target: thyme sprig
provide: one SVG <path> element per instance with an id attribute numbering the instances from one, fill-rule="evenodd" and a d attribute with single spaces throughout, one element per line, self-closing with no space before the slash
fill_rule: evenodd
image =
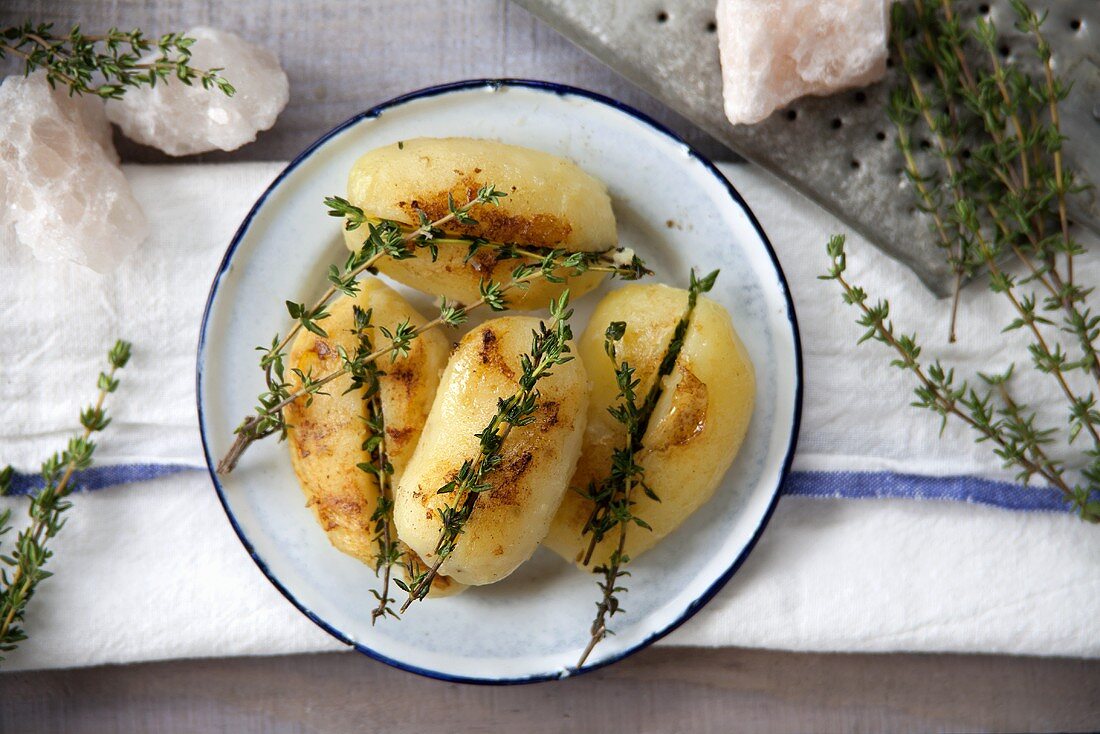
<path id="1" fill-rule="evenodd" d="M 148 37 L 140 30 L 122 31 L 114 27 L 101 35 L 86 35 L 76 25 L 65 35 L 54 35 L 51 24 L 27 24 L 0 29 L 0 60 L 10 54 L 22 59 L 25 75 L 39 68 L 45 69 L 47 80 L 52 88 L 59 84 L 68 88 L 71 94 L 90 94 L 113 99 L 121 98 L 129 87 L 153 86 L 174 77 L 187 85 L 198 83 L 205 89 L 217 89 L 231 97 L 236 89 L 220 74 L 221 68 L 201 69 L 190 66 L 191 48 L 196 40 L 181 33 L 169 33 L 154 39 Z M 142 61 L 141 57 L 155 48 L 156 55 L 151 61 Z"/>
<path id="2" fill-rule="evenodd" d="M 389 596 L 392 567 L 403 561 L 404 547 L 396 538 L 393 520 L 392 478 L 394 471 L 387 449 L 385 416 L 382 408 L 381 379 L 385 375 L 376 362 L 367 362 L 353 372 L 345 393 L 357 391 L 361 392 L 364 409 L 363 421 L 367 428 L 367 434 L 361 446 L 369 460 L 357 464 L 357 468 L 374 477 L 378 484 L 378 500 L 370 518 L 375 548 L 375 571 L 382 576 L 382 590 L 370 590 L 378 603 L 371 613 L 372 625 L 385 615 L 398 616 L 389 605 L 396 600 Z M 356 357 L 359 358 L 374 351 L 370 335 L 373 311 L 353 305 L 353 334 L 357 337 Z"/>
<path id="3" fill-rule="evenodd" d="M 1093 448 L 1085 450 L 1090 462 L 1081 472 L 1081 481 L 1075 482 L 1069 478 L 1064 462 L 1050 455 L 1048 450 L 1059 432 L 1042 426 L 1033 407 L 1012 397 L 1008 388 L 1015 366 L 998 373 L 979 373 L 981 388 L 955 378 L 955 370 L 937 360 L 927 365 L 920 360 L 922 350 L 915 335 L 896 332 L 890 317 L 890 303 L 883 299 L 872 305 L 866 291 L 845 278 L 847 267 L 844 236 L 835 235 L 827 245 L 832 267 L 820 278 L 837 282 L 843 290 L 844 302 L 860 310 L 858 324 L 866 329 L 858 343 L 870 340 L 882 343 L 898 355 L 890 365 L 912 374 L 917 381 L 913 406 L 933 412 L 941 417 L 941 433 L 949 418 L 960 421 L 978 433 L 978 443 L 988 442 L 1005 467 L 1017 470 L 1016 479 L 1026 485 L 1037 476 L 1058 490 L 1083 520 L 1100 523 L 1100 452 Z"/>
<path id="4" fill-rule="evenodd" d="M 481 188 L 471 200 L 458 207 L 451 198 L 449 213 L 434 221 L 423 221 L 417 228 L 403 228 L 389 220 L 372 220 L 365 215 L 362 209 L 337 196 L 327 197 L 324 201 L 330 216 L 344 218 L 346 231 L 355 231 L 366 225 L 368 234 L 361 247 L 349 254 L 342 268 L 334 264 L 330 266 L 327 276 L 330 286 L 315 303 L 308 307 L 303 303 L 287 301 L 286 305 L 289 315 L 296 322 L 281 340 L 277 334 L 270 348 L 257 348 L 264 353 L 260 361 L 270 386 L 273 369 L 281 367 L 286 348 L 302 328 L 325 338 L 328 334 L 318 322 L 328 317 L 327 305 L 339 293 L 353 298 L 359 291 L 358 279 L 361 274 L 370 270 L 384 257 L 397 260 L 415 257 L 409 246 L 428 247 L 441 226 L 453 220 L 466 221 L 470 219 L 469 212 L 480 203 L 497 205 L 505 195 L 490 185 Z"/>
<path id="5" fill-rule="evenodd" d="M 1093 289 L 1075 282 L 1073 259 L 1085 251 L 1070 230 L 1066 201 L 1084 188 L 1065 166 L 1058 108 L 1070 90 L 1053 72 L 1050 47 L 1041 30 L 1046 16 L 1036 14 L 1021 0 L 1011 0 L 1017 30 L 1031 38 L 1039 71 L 1030 74 L 1023 65 L 1002 60 L 997 27 L 986 17 L 965 25 L 949 0 L 914 0 L 913 4 L 895 3 L 891 17 L 891 44 L 902 69 L 901 85 L 892 92 L 887 113 L 898 129 L 898 143 L 919 209 L 929 213 L 934 234 L 955 274 L 955 292 L 951 310 L 949 341 L 955 341 L 960 283 L 983 274 L 991 290 L 1007 299 L 1013 314 L 1004 330 L 1027 332 L 1031 367 L 1049 376 L 1066 402 L 1066 430 L 1041 427 L 1034 411 L 1013 399 L 1008 388 L 1013 368 L 997 375 L 980 375 L 984 391 L 954 387 L 953 372 L 934 363 L 925 371 L 914 368 L 919 351 L 914 339 L 889 335 L 888 304 L 865 306 L 862 291 L 843 284 L 843 240 L 829 242 L 833 266 L 826 278 L 841 281 L 848 303 L 860 302 L 869 339 L 876 334 L 904 355 L 896 364 L 915 370 L 919 382 L 918 405 L 934 409 L 942 415 L 963 415 L 984 441 L 992 441 L 1004 462 L 1020 469 L 1022 482 L 1038 474 L 1058 488 L 1083 518 L 1095 520 L 1098 512 L 1092 498 L 1100 485 L 1100 416 L 1094 391 L 1100 388 L 1100 316 L 1094 315 L 1087 300 Z M 1050 460 L 1048 444 L 1060 438 L 1069 446 L 1081 435 L 1088 437 L 1080 483 L 1066 480 L 1064 463 Z M 932 165 L 920 162 L 912 142 L 923 135 L 931 139 Z"/>
<path id="6" fill-rule="evenodd" d="M 329 316 L 328 305 L 338 293 L 353 297 L 360 291 L 358 279 L 364 272 L 371 271 L 384 256 L 398 261 L 415 256 L 415 246 L 426 246 L 443 225 L 453 220 L 467 221 L 471 209 L 480 204 L 497 204 L 505 195 L 490 185 L 481 188 L 471 200 L 459 207 L 450 199 L 450 212 L 434 221 L 425 221 L 417 228 L 402 230 L 393 221 L 371 221 L 360 208 L 337 196 L 326 197 L 324 201 L 329 215 L 343 219 L 345 230 L 354 231 L 366 226 L 367 234 L 361 246 L 349 254 L 342 267 L 332 264 L 327 274 L 330 285 L 312 305 L 288 300 L 285 306 L 294 323 L 285 336 L 275 335 L 269 347 L 256 347 L 261 352 L 260 366 L 264 373 L 267 390 L 259 396 L 256 414 L 246 419 L 236 430 L 237 437 L 229 452 L 219 463 L 218 472 L 224 474 L 232 471 L 244 451 L 253 442 L 277 432 L 285 439 L 287 426 L 282 410 L 286 406 L 289 386 L 285 373 L 286 349 L 302 328 L 324 338 L 329 335 L 320 323 Z M 298 372 L 298 376 L 308 394 L 314 394 L 320 386 L 311 377 Z"/>
<path id="7" fill-rule="evenodd" d="M 1044 19 L 1020 0 L 1012 0 L 1018 30 L 1031 36 L 1041 71 L 1038 76 L 1027 74 L 1019 64 L 1007 64 L 999 57 L 997 28 L 991 20 L 979 18 L 969 30 L 963 25 L 950 0 L 915 0 L 911 11 L 900 2 L 893 7 L 891 40 L 904 72 L 903 85 L 892 94 L 888 113 L 898 129 L 898 142 L 921 209 L 930 213 L 936 235 L 957 278 L 949 338 L 953 342 L 960 282 L 983 269 L 991 274 L 991 285 L 1008 298 L 1023 325 L 1034 333 L 1037 358 L 1059 382 L 1066 382 L 1063 372 L 1086 370 L 1100 386 L 1099 317 L 1093 315 L 1086 300 L 1092 289 L 1079 286 L 1074 280 L 1073 258 L 1084 250 L 1070 231 L 1066 200 L 1084 189 L 1064 164 L 1058 107 L 1070 89 L 1053 73 L 1050 48 L 1041 31 Z M 912 143 L 920 123 L 929 131 L 939 169 L 922 170 L 913 153 Z M 1039 330 L 1053 327 L 1072 338 L 1081 354 L 1071 358 L 1053 336 L 1041 337 Z M 1020 280 L 1003 273 L 1006 261 L 1022 264 L 1029 276 Z M 1046 292 L 1042 301 L 1018 288 L 1034 281 Z M 1061 325 L 1035 312 L 1063 312 Z M 1062 389 L 1072 404 L 1087 398 Z"/>
<path id="8" fill-rule="evenodd" d="M 440 536 L 434 551 L 436 559 L 430 568 L 423 571 L 407 583 L 398 580 L 397 584 L 409 594 L 401 608 L 404 613 L 413 602 L 425 598 L 443 563 L 452 555 L 481 495 L 493 490 L 492 475 L 503 464 L 505 443 L 513 429 L 531 424 L 539 407 L 540 395 L 537 386 L 540 381 L 553 374 L 553 369 L 574 360 L 569 341 L 573 338 L 569 320 L 574 312 L 569 305 L 569 290 L 549 304 L 550 322 L 541 322 L 533 332 L 530 350 L 520 357 L 521 374 L 518 380 L 519 390 L 511 396 L 498 399 L 497 410 L 484 429 L 476 435 L 479 440 L 479 455 L 463 462 L 455 477 L 437 490 L 437 494 L 453 495 L 454 502 L 436 510 L 441 523 Z"/>
<path id="9" fill-rule="evenodd" d="M 459 207 L 451 200 L 449 213 L 434 221 L 423 221 L 420 227 L 410 230 L 392 222 L 371 220 L 361 209 L 338 197 L 326 198 L 330 215 L 345 218 L 345 229 L 354 230 L 366 226 L 368 234 L 362 247 L 350 254 L 342 269 L 331 266 L 328 276 L 331 286 L 313 306 L 287 301 L 287 308 L 295 323 L 286 337 L 274 336 L 270 347 L 258 347 L 267 389 L 259 395 L 253 414 L 245 418 L 235 430 L 235 441 L 216 469 L 221 475 L 231 472 L 249 445 L 272 434 L 285 438 L 288 427 L 283 411 L 294 400 L 316 394 L 329 382 L 386 356 L 392 361 L 407 355 L 415 338 L 426 331 L 442 326 L 456 327 L 466 322 L 470 313 L 485 306 L 494 311 L 508 310 L 507 293 L 528 288 L 531 282 L 541 279 L 554 283 L 564 283 L 568 277 L 588 272 L 604 272 L 626 280 L 638 279 L 651 273 L 640 259 L 632 254 L 620 260 L 617 253 L 599 252 L 571 252 L 560 249 L 523 248 L 527 254 L 516 254 L 521 261 L 512 271 L 508 281 L 483 280 L 480 286 L 480 297 L 468 305 L 442 299 L 438 316 L 421 327 L 414 327 L 407 321 L 392 328 L 379 327 L 387 342 L 369 354 L 352 357 L 341 353 L 342 366 L 336 370 L 318 377 L 296 371 L 302 386 L 292 392 L 285 376 L 285 349 L 302 327 L 322 336 L 328 336 L 320 323 L 328 316 L 327 305 L 337 292 L 353 295 L 358 292 L 357 278 L 383 258 L 403 259 L 416 256 L 418 248 L 432 250 L 442 225 L 454 220 L 468 223 L 474 221 L 469 211 L 478 204 L 496 204 L 504 195 L 491 184 L 481 188 L 474 199 Z"/>
<path id="10" fill-rule="evenodd" d="M 91 466 L 96 445 L 90 436 L 105 429 L 111 421 L 104 406 L 107 395 L 116 391 L 119 385 L 116 373 L 126 365 L 131 355 L 131 345 L 119 340 L 108 353 L 109 369 L 98 376 L 98 398 L 93 404 L 81 411 L 80 420 L 83 431 L 70 440 L 66 449 L 49 457 L 40 468 L 44 486 L 32 496 L 28 509 L 31 524 L 18 535 L 13 548 L 0 558 L 5 567 L 0 570 L 0 653 L 10 653 L 28 636 L 21 626 L 27 606 L 40 582 L 53 575 L 44 568 L 52 555 L 47 542 L 59 533 L 66 521 L 63 515 L 72 505 L 67 500 L 75 473 Z M 9 492 L 13 472 L 10 466 L 0 472 L 0 495 Z M 11 509 L 0 514 L 0 536 L 10 531 Z"/>
<path id="11" fill-rule="evenodd" d="M 626 360 L 619 361 L 618 351 L 628 327 L 625 322 L 611 322 L 605 332 L 604 349 L 614 368 L 619 402 L 608 409 L 611 416 L 626 429 L 626 444 L 613 451 L 609 475 L 604 481 L 591 483 L 584 495 L 595 504 L 581 534 L 591 535 L 582 565 L 588 565 L 595 548 L 611 532 L 618 530 L 617 545 L 607 560 L 592 570 L 603 578 L 597 583 L 603 594 L 597 604 L 597 612 L 590 628 L 590 639 L 575 667 L 581 668 L 596 646 L 612 632 L 607 625 L 607 620 L 623 610 L 617 595 L 626 591 L 618 582 L 630 573 L 622 569 L 631 559 L 625 552 L 626 535 L 631 525 L 653 530 L 647 522 L 632 511 L 635 490 L 639 489 L 653 501 L 660 502 L 660 498 L 645 481 L 643 468 L 637 458 L 644 449 L 643 440 L 657 403 L 662 395 L 664 379 L 671 374 L 680 355 L 700 295 L 712 289 L 719 272 L 715 270 L 699 280 L 692 269 L 686 307 L 664 352 L 653 382 L 639 406 L 636 392 L 640 382 L 635 376 L 635 368 Z"/>

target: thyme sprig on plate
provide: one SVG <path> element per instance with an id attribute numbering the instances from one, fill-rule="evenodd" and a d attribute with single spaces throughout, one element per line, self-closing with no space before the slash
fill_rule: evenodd
<path id="1" fill-rule="evenodd" d="M 28 509 L 30 524 L 17 537 L 13 548 L 0 557 L 4 568 L 0 568 L 0 653 L 10 653 L 28 636 L 21 626 L 27 606 L 40 582 L 53 575 L 44 568 L 52 555 L 47 542 L 61 530 L 66 520 L 63 515 L 72 505 L 67 500 L 75 473 L 91 465 L 96 445 L 90 436 L 105 429 L 110 421 L 104 406 L 107 395 L 116 391 L 119 385 L 116 373 L 126 365 L 131 355 L 131 345 L 119 340 L 108 353 L 109 369 L 98 376 L 98 393 L 95 403 L 81 411 L 80 422 L 84 431 L 70 440 L 65 450 L 48 458 L 41 466 L 43 485 L 32 497 Z M 10 488 L 13 472 L 10 466 L 0 472 L 0 494 L 6 494 Z M 11 509 L 0 514 L 0 537 L 10 531 Z"/>
<path id="2" fill-rule="evenodd" d="M 101 35 L 86 35 L 76 25 L 65 35 L 54 35 L 51 24 L 26 24 L 0 29 L 0 59 L 10 54 L 22 59 L 25 75 L 42 67 L 51 86 L 61 85 L 68 88 L 72 94 L 91 94 L 106 98 L 120 98 L 129 87 L 154 86 L 173 77 L 190 86 L 196 82 L 206 89 L 217 89 L 231 97 L 236 89 L 220 74 L 221 68 L 201 69 L 190 66 L 191 47 L 196 41 L 181 33 L 169 33 L 155 39 L 146 37 L 142 30 L 121 31 L 114 27 Z M 142 61 L 141 57 L 155 48 L 156 56 L 150 61 Z"/>
<path id="3" fill-rule="evenodd" d="M 397 616 L 390 606 L 396 600 L 389 596 L 392 567 L 402 562 L 405 550 L 402 544 L 397 540 L 393 522 L 392 478 L 394 471 L 387 449 L 385 420 L 381 396 L 381 378 L 385 375 L 376 362 L 365 362 L 350 375 L 349 385 L 345 392 L 361 391 L 364 408 L 362 419 L 369 430 L 361 448 L 367 453 L 368 460 L 357 464 L 357 468 L 374 477 L 378 484 L 378 500 L 370 518 L 375 547 L 376 573 L 382 576 L 382 590 L 370 590 L 379 604 L 371 611 L 372 624 L 385 615 Z M 373 311 L 353 305 L 353 334 L 357 337 L 356 358 L 360 358 L 374 351 L 370 335 Z"/>
<path id="4" fill-rule="evenodd" d="M 657 403 L 662 395 L 664 379 L 671 374 L 680 355 L 700 295 L 712 289 L 719 271 L 713 271 L 700 280 L 692 270 L 687 305 L 664 352 L 652 385 L 639 406 L 636 391 L 641 381 L 635 377 L 635 368 L 626 360 L 619 361 L 618 351 L 628 327 L 625 322 L 611 322 L 605 332 L 604 349 L 614 368 L 618 393 L 618 403 L 608 409 L 612 417 L 627 429 L 625 445 L 613 451 L 609 476 L 603 482 L 591 484 L 583 494 L 595 504 L 582 532 L 591 536 L 582 563 L 587 566 L 597 545 L 613 531 L 618 530 L 617 545 L 607 560 L 592 570 L 603 578 L 598 582 L 602 595 L 597 604 L 597 612 L 590 628 L 590 639 L 575 667 L 581 668 L 597 644 L 613 632 L 607 626 L 607 619 L 622 611 L 618 595 L 628 589 L 617 584 L 630 573 L 622 569 L 631 559 L 624 551 L 627 534 L 631 524 L 652 531 L 648 523 L 632 511 L 634 493 L 638 488 L 653 501 L 660 502 L 659 497 L 645 481 L 643 468 L 637 458 L 644 449 L 643 440 Z"/>
<path id="5" fill-rule="evenodd" d="M 884 344 L 897 354 L 891 365 L 914 375 L 917 381 L 913 406 L 931 411 L 941 417 L 941 431 L 949 419 L 962 421 L 978 434 L 977 442 L 988 442 L 1005 467 L 1017 470 L 1016 479 L 1026 485 L 1037 476 L 1059 491 L 1081 518 L 1094 523 L 1100 523 L 1100 455 L 1091 449 L 1087 452 L 1091 461 L 1081 472 L 1081 482 L 1074 482 L 1069 476 L 1064 462 L 1047 451 L 1055 441 L 1058 432 L 1040 425 L 1034 407 L 1014 397 L 1009 390 L 1009 382 L 1014 370 L 1012 366 L 1000 373 L 979 373 L 980 387 L 956 379 L 954 369 L 944 366 L 939 359 L 927 364 L 920 362 L 921 350 L 916 336 L 897 332 L 890 318 L 890 303 L 884 299 L 872 305 L 866 291 L 845 278 L 847 267 L 844 236 L 837 235 L 830 239 L 827 250 L 833 264 L 823 279 L 836 281 L 842 287 L 844 302 L 860 310 L 858 324 L 866 329 L 858 343 L 873 340 Z"/>
<path id="6" fill-rule="evenodd" d="M 362 210 L 341 197 L 331 196 L 324 200 L 329 215 L 343 219 L 345 230 L 354 231 L 366 227 L 367 234 L 361 247 L 349 254 L 342 267 L 332 264 L 326 277 L 330 285 L 312 305 L 288 300 L 285 306 L 294 323 L 285 336 L 275 335 L 269 347 L 256 347 L 261 352 L 260 365 L 264 373 L 267 390 L 259 396 L 256 414 L 246 419 L 235 431 L 237 437 L 231 449 L 219 463 L 218 472 L 223 474 L 231 472 L 242 454 L 252 442 L 277 432 L 285 439 L 287 427 L 282 410 L 288 403 L 286 399 L 289 395 L 285 372 L 286 349 L 301 330 L 305 329 L 322 337 L 329 336 L 320 323 L 329 316 L 328 305 L 339 293 L 353 298 L 360 290 L 358 278 L 385 257 L 397 260 L 415 257 L 415 248 L 427 246 L 441 226 L 453 220 L 470 221 L 470 210 L 481 204 L 497 204 L 505 195 L 489 185 L 481 188 L 471 200 L 458 207 L 451 199 L 448 214 L 434 221 L 423 221 L 420 227 L 404 230 L 389 221 L 371 221 Z M 314 394 L 323 384 L 299 372 L 299 377 L 307 394 Z"/>
<path id="7" fill-rule="evenodd" d="M 413 339 L 423 332 L 442 326 L 456 327 L 466 322 L 470 313 L 485 306 L 494 311 L 509 310 L 507 295 L 512 291 L 526 289 L 532 281 L 542 279 L 554 283 L 564 283 L 568 277 L 591 271 L 608 273 L 625 280 L 635 280 L 651 273 L 633 253 L 620 259 L 619 252 L 571 252 L 560 249 L 526 248 L 532 256 L 517 256 L 523 261 L 512 270 L 509 281 L 483 280 L 480 286 L 480 297 L 468 305 L 442 299 L 438 316 L 421 327 L 414 327 L 407 321 L 392 328 L 379 327 L 387 342 L 369 354 L 352 357 L 341 353 L 342 367 L 321 377 L 297 373 L 302 385 L 292 392 L 285 376 L 285 350 L 298 330 L 305 328 L 321 336 L 328 336 L 320 322 L 328 317 L 327 304 L 338 291 L 350 296 L 358 292 L 357 278 L 384 257 L 403 259 L 416 256 L 417 249 L 431 248 L 440 226 L 452 220 L 473 222 L 469 210 L 478 203 L 496 203 L 503 195 L 490 185 L 481 188 L 477 196 L 465 205 L 456 206 L 452 200 L 449 213 L 438 220 L 426 222 L 414 230 L 407 230 L 392 222 L 371 220 L 358 208 L 338 197 L 326 199 L 331 215 L 346 218 L 345 228 L 353 230 L 366 226 L 369 233 L 362 247 L 350 254 L 342 269 L 332 266 L 329 272 L 330 287 L 313 306 L 287 301 L 288 313 L 297 321 L 285 338 L 275 335 L 270 347 L 259 347 L 267 390 L 260 394 L 254 412 L 235 428 L 236 440 L 217 466 L 218 473 L 225 474 L 232 471 L 249 445 L 272 434 L 285 438 L 288 427 L 282 410 L 300 397 L 316 395 L 329 382 L 386 356 L 392 361 L 407 355 Z"/>
<path id="8" fill-rule="evenodd" d="M 414 602 L 426 597 L 443 563 L 452 555 L 481 495 L 494 489 L 492 474 L 503 464 L 505 443 L 512 430 L 532 423 L 539 406 L 540 394 L 537 388 L 539 381 L 553 374 L 553 369 L 574 360 L 569 341 L 573 338 L 569 320 L 574 312 L 569 305 L 569 291 L 565 290 L 560 297 L 550 302 L 550 323 L 543 322 L 532 332 L 531 349 L 520 357 L 521 374 L 518 380 L 519 390 L 511 396 L 498 399 L 497 410 L 484 429 L 476 435 L 479 440 L 479 454 L 463 462 L 454 479 L 438 489 L 437 494 L 453 495 L 454 502 L 436 510 L 441 523 L 440 536 L 434 551 L 435 560 L 431 567 L 406 583 L 399 580 L 397 584 L 409 594 L 401 608 L 402 613 Z"/>

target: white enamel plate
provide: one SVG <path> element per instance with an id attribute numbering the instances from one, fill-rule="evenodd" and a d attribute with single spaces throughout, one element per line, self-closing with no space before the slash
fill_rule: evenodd
<path id="1" fill-rule="evenodd" d="M 258 201 L 234 237 L 213 285 L 203 323 L 198 358 L 199 418 L 207 461 L 211 468 L 231 444 L 233 429 L 250 410 L 263 385 L 254 349 L 288 327 L 283 300 L 312 301 L 325 286 L 324 270 L 345 258 L 338 222 L 325 214 L 324 196 L 345 193 L 347 172 L 366 150 L 420 136 L 465 136 L 495 139 L 568 157 L 609 186 L 622 244 L 635 248 L 664 283 L 686 287 L 690 268 L 722 271 L 712 296 L 728 309 L 755 365 L 758 393 L 747 439 L 714 499 L 657 547 L 630 564 L 629 590 L 621 599 L 626 612 L 611 619 L 614 633 L 595 649 L 584 671 L 614 662 L 667 634 L 701 608 L 736 571 L 765 527 L 792 456 L 801 406 L 801 369 L 796 321 L 786 283 L 769 243 L 744 201 L 713 165 L 661 126 L 623 105 L 585 91 L 530 81 L 471 81 L 420 91 L 368 111 L 330 132 L 290 164 Z M 569 672 L 585 646 L 598 595 L 597 580 L 543 549 L 504 581 L 451 598 L 418 603 L 400 620 L 369 621 L 378 581 L 370 568 L 333 549 L 305 505 L 284 445 L 271 438 L 253 445 L 229 477 L 210 475 L 232 525 L 260 568 L 294 605 L 331 634 L 364 653 L 410 671 L 450 680 L 505 683 L 557 678 Z M 616 281 L 578 301 L 574 333 L 581 333 L 593 303 Z M 419 294 L 413 302 L 430 309 L 430 299 Z"/>

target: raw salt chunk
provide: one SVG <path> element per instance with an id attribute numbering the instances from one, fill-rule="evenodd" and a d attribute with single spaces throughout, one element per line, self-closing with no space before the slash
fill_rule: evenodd
<path id="1" fill-rule="evenodd" d="M 69 96 L 67 89 L 50 89 L 43 71 L 26 77 L 10 76 L 0 86 L 0 229 L 13 230 L 17 241 L 31 248 L 38 260 L 69 260 L 101 272 L 109 270 L 147 237 L 147 222 L 123 174 L 110 137 L 111 133 L 100 98 Z"/>
<path id="2" fill-rule="evenodd" d="M 826 95 L 845 88 L 866 85 L 881 78 L 885 73 L 887 53 L 887 10 L 885 0 L 718 0 L 717 17 L 726 116 L 735 124 L 755 123 L 765 119 L 775 110 L 804 95 Z"/>
<path id="3" fill-rule="evenodd" d="M 188 85 L 173 77 L 152 87 L 128 89 L 121 99 L 107 101 L 107 115 L 129 138 L 158 148 L 171 155 L 178 156 L 217 150 L 234 150 L 255 139 L 258 132 L 270 128 L 289 99 L 288 79 L 274 54 L 244 40 L 235 34 L 199 26 L 184 35 L 197 39 L 191 47 L 191 66 L 198 69 L 222 68 L 221 74 L 237 91 L 231 98 L 215 88 L 205 90 L 197 80 Z M 149 61 L 156 57 L 152 55 L 142 60 Z"/>

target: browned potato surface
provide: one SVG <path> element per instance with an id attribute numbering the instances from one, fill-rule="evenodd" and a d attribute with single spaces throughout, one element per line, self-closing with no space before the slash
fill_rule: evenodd
<path id="1" fill-rule="evenodd" d="M 292 463 L 309 506 L 334 547 L 374 567 L 376 563 L 371 517 L 379 499 L 378 479 L 356 467 L 370 458 L 362 446 L 368 434 L 362 391 L 346 392 L 352 379 L 346 375 L 335 380 L 310 402 L 302 397 L 285 409 L 289 425 L 288 442 Z M 448 345 L 440 331 L 429 331 L 414 340 L 408 357 L 392 363 L 385 357 L 377 363 L 386 374 L 380 379 L 382 408 L 386 424 L 385 435 L 396 482 L 408 464 L 429 411 L 447 355 Z M 285 367 L 293 391 L 302 383 L 292 371 L 294 367 L 315 379 L 341 367 L 338 346 L 353 354 L 358 342 L 352 331 L 354 325 L 353 304 L 373 311 L 371 338 L 376 345 L 385 339 L 377 332 L 380 325 L 391 329 L 408 318 L 414 326 L 426 322 L 402 297 L 373 276 L 362 279 L 360 293 L 354 298 L 343 296 L 332 304 L 329 317 L 318 322 L 329 335 L 325 338 L 302 329 L 292 344 Z M 447 579 L 440 579 L 435 592 L 454 585 Z"/>
<path id="2" fill-rule="evenodd" d="M 453 554 L 443 564 L 440 570 L 463 584 L 480 585 L 500 581 L 531 556 L 545 535 L 575 467 L 583 434 L 588 397 L 586 376 L 579 360 L 572 360 L 538 382 L 539 406 L 533 423 L 513 428 L 503 444 L 503 465 L 485 477 L 494 487 L 481 495 Z M 437 490 L 452 480 L 464 461 L 474 459 L 480 454 L 479 434 L 496 413 L 498 400 L 519 392 L 520 356 L 529 350 L 532 331 L 539 324 L 535 318 L 511 316 L 491 320 L 472 330 L 461 340 L 445 371 L 418 447 L 399 483 L 395 497 L 395 518 L 399 536 L 428 563 L 433 563 L 442 527 L 436 510 L 459 501 L 453 494 L 437 494 Z"/>
<path id="3" fill-rule="evenodd" d="M 480 205 L 471 210 L 477 224 L 463 224 L 453 221 L 443 226 L 446 233 L 482 237 L 493 242 L 582 251 L 602 251 L 616 247 L 618 237 L 610 200 L 604 185 L 569 160 L 538 151 L 488 140 L 464 138 L 415 138 L 369 151 L 356 162 L 349 176 L 348 199 L 370 216 L 418 226 L 420 211 L 434 221 L 448 214 L 448 195 L 458 206 L 474 199 L 480 187 L 491 183 L 507 195 L 498 206 Z M 465 243 L 442 244 L 436 263 L 421 249 L 417 258 L 381 261 L 379 271 L 418 290 L 468 303 L 479 297 L 479 284 L 487 278 L 506 283 L 519 260 L 498 260 L 491 249 L 483 248 L 467 262 Z M 539 280 L 524 292 L 515 291 L 508 297 L 516 309 L 540 309 L 566 286 Z M 574 299 L 598 285 L 604 274 L 590 272 L 569 279 L 569 287 Z M 365 236 L 363 228 L 344 233 L 350 249 L 359 249 Z"/>
<path id="4" fill-rule="evenodd" d="M 635 459 L 645 469 L 645 480 L 661 500 L 656 502 L 637 490 L 632 512 L 652 526 L 652 532 L 634 525 L 628 529 L 625 551 L 632 559 L 651 548 L 710 499 L 737 454 L 746 433 L 753 408 L 755 385 L 753 365 L 724 307 L 704 297 L 700 299 L 672 374 L 664 378 L 662 392 L 643 440 L 643 450 Z M 610 293 L 598 304 L 577 346 L 593 386 L 583 449 L 571 486 L 582 489 L 609 476 L 613 449 L 626 445 L 626 429 L 607 412 L 619 400 L 614 368 L 604 349 L 604 334 L 611 321 L 628 323 L 618 357 L 636 368 L 638 402 L 642 401 L 657 375 L 658 366 L 687 302 L 687 291 L 658 284 L 631 284 Z M 594 503 L 572 490 L 565 495 L 544 544 L 569 561 L 581 564 L 592 536 L 582 533 Z M 619 540 L 616 530 L 596 548 L 588 568 L 605 563 Z"/>

